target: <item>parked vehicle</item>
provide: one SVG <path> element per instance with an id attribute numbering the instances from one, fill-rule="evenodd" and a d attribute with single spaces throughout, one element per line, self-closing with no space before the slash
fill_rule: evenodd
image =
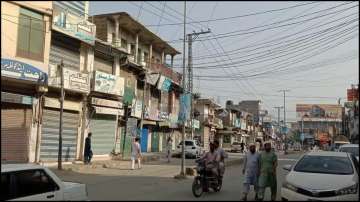
<path id="1" fill-rule="evenodd" d="M 339 148 L 339 152 L 347 152 L 353 154 L 357 159 L 359 162 L 359 145 L 357 144 L 343 144 L 345 145 L 341 145 Z"/>
<path id="2" fill-rule="evenodd" d="M 197 176 L 195 176 L 192 186 L 192 191 L 194 196 L 196 197 L 200 197 L 203 193 L 204 192 L 208 192 L 209 188 L 215 190 L 213 191 L 218 192 L 221 190 L 222 184 L 222 178 L 215 176 L 210 172 L 206 170 L 205 160 L 199 159 L 195 161 L 197 164 L 196 170 L 197 172 Z"/>
<path id="3" fill-rule="evenodd" d="M 88 197 L 86 185 L 73 182 L 63 182 L 49 169 L 40 165 L 30 164 L 5 164 L 1 166 L 1 184 L 2 188 L 1 197 L 2 200 L 23 200 L 40 201 L 47 200 L 57 201 L 64 200 L 68 201 L 75 200 L 88 200 Z"/>
<path id="4" fill-rule="evenodd" d="M 231 150 L 230 151 L 232 152 L 236 152 L 241 151 L 241 143 L 237 142 L 233 142 L 231 145 Z"/>
<path id="5" fill-rule="evenodd" d="M 350 144 L 350 142 L 346 141 L 334 141 L 334 151 L 339 151 L 340 146 L 346 144 Z"/>
<path id="6" fill-rule="evenodd" d="M 197 158 L 202 154 L 202 150 L 201 148 L 196 140 L 185 140 L 185 149 L 184 147 L 185 152 L 185 156 L 188 157 L 193 158 Z M 177 147 L 176 151 L 176 155 L 181 155 L 182 149 L 182 143 L 181 141 Z"/>
<path id="7" fill-rule="evenodd" d="M 359 165 L 354 155 L 343 152 L 320 151 L 318 152 L 310 152 L 304 155 L 296 162 L 294 166 L 288 165 L 284 166 L 284 169 L 290 171 L 286 177 L 281 189 L 281 196 L 283 201 L 291 200 L 300 201 L 316 200 L 327 201 L 347 201 L 358 200 L 359 194 Z"/>

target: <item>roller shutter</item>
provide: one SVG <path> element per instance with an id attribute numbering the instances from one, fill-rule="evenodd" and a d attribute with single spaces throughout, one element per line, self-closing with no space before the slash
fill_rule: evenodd
<path id="1" fill-rule="evenodd" d="M 59 131 L 59 127 L 60 111 L 55 109 L 49 109 L 45 108 L 43 114 L 43 118 L 42 133 L 40 153 L 40 161 L 57 161 L 58 157 Z M 79 113 L 74 112 L 63 111 L 63 122 L 62 145 L 62 158 L 63 162 L 75 160 L 76 156 L 77 141 L 78 129 L 78 125 Z"/>
<path id="2" fill-rule="evenodd" d="M 20 163 L 28 162 L 29 142 L 30 129 L 31 125 L 32 111 L 28 106 L 12 104 L 8 104 L 2 103 L 1 116 L 1 160 L 8 162 L 22 162 Z"/>
<path id="3" fill-rule="evenodd" d="M 116 116 L 114 115 L 109 115 L 97 114 L 91 119 L 90 124 L 90 131 L 92 132 L 91 143 L 92 143 L 91 147 L 94 155 L 110 154 L 114 147 L 115 139 L 116 127 L 117 125 L 116 120 Z"/>

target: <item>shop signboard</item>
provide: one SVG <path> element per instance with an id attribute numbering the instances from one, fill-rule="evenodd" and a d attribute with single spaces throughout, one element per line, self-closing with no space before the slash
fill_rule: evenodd
<path id="1" fill-rule="evenodd" d="M 104 73 L 99 71 L 95 71 L 94 76 L 94 86 L 93 90 L 97 92 L 105 93 L 110 94 L 116 95 L 123 96 L 124 92 L 124 78 L 119 77 L 111 74 Z"/>
<path id="2" fill-rule="evenodd" d="M 17 94 L 4 92 L 1 92 L 1 102 L 17 103 L 19 104 L 32 105 L 36 100 L 36 98 L 29 96 Z"/>
<path id="3" fill-rule="evenodd" d="M 89 74 L 82 73 L 78 71 L 73 70 L 69 68 L 63 68 L 64 80 L 64 89 L 87 94 L 90 92 L 90 81 Z M 60 84 L 61 80 L 60 75 L 60 71 L 54 71 L 58 72 L 53 76 L 55 77 L 49 77 L 49 85 L 52 86 L 60 88 Z M 52 65 L 48 67 L 51 69 L 54 68 L 57 68 L 57 66 Z M 55 70 L 51 70 L 49 71 L 53 71 Z"/>
<path id="4" fill-rule="evenodd" d="M 304 120 L 305 121 L 341 121 L 342 119 L 342 106 L 339 104 L 298 104 L 296 105 L 296 109 L 297 117 L 298 121 Z"/>
<path id="5" fill-rule="evenodd" d="M 199 129 L 200 127 L 200 121 L 195 119 L 193 119 L 193 128 L 195 129 Z"/>
<path id="6" fill-rule="evenodd" d="M 23 80 L 31 81 L 40 83 L 41 84 L 47 85 L 47 81 L 48 75 L 39 69 L 29 64 L 15 60 L 1 58 L 1 75 L 7 77 Z"/>
<path id="7" fill-rule="evenodd" d="M 95 106 L 94 108 L 96 113 L 99 114 L 103 114 L 118 115 L 123 116 L 124 114 L 124 113 L 123 109 L 117 109 L 105 107 L 101 107 Z"/>
<path id="8" fill-rule="evenodd" d="M 161 74 L 155 73 L 151 73 L 147 75 L 146 78 L 147 83 L 148 83 L 154 86 L 156 85 L 159 79 L 160 75 Z"/>
<path id="9" fill-rule="evenodd" d="M 123 103 L 119 101 L 108 100 L 106 99 L 97 98 L 93 97 L 91 100 L 91 104 L 94 105 L 109 107 L 114 108 L 121 108 L 123 107 Z"/>
<path id="10" fill-rule="evenodd" d="M 63 8 L 59 5 L 55 3 L 53 5 L 53 24 L 52 29 L 53 29 L 60 32 L 80 40 L 91 45 L 95 45 L 95 36 L 96 28 L 95 24 L 91 23 L 92 22 L 87 21 L 86 17 L 76 15 L 70 12 L 69 13 L 67 8 Z"/>
<path id="11" fill-rule="evenodd" d="M 241 128 L 242 130 L 246 130 L 247 129 L 245 120 L 240 122 L 241 124 Z"/>
<path id="12" fill-rule="evenodd" d="M 167 112 L 159 112 L 159 120 L 164 121 L 170 120 L 169 119 L 169 113 Z"/>
<path id="13" fill-rule="evenodd" d="M 138 135 L 137 120 L 139 119 L 133 118 L 128 118 L 126 125 L 126 130 L 127 134 L 133 137 L 136 137 Z"/>

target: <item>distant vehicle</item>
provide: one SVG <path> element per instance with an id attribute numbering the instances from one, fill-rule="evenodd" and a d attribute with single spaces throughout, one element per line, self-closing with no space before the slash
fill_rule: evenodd
<path id="1" fill-rule="evenodd" d="M 342 152 L 347 152 L 353 154 L 357 159 L 359 162 L 359 145 L 357 144 L 345 144 L 343 146 L 342 144 L 339 148 L 339 151 Z"/>
<path id="2" fill-rule="evenodd" d="M 231 148 L 230 152 L 236 152 L 241 151 L 241 143 L 237 142 L 234 142 L 231 144 Z"/>
<path id="3" fill-rule="evenodd" d="M 358 200 L 359 194 L 359 165 L 354 155 L 343 152 L 320 151 L 318 152 L 310 152 L 304 155 L 296 162 L 294 166 L 289 165 L 285 165 L 283 169 L 290 171 L 286 177 L 281 189 L 281 196 L 283 201 L 315 201 L 347 201 Z"/>
<path id="4" fill-rule="evenodd" d="M 199 157 L 202 153 L 201 147 L 199 145 L 197 140 L 185 140 L 185 156 L 188 157 L 195 158 Z M 182 142 L 180 142 L 176 149 L 175 155 L 176 153 L 177 157 L 179 154 L 181 157 L 182 147 Z"/>
<path id="5" fill-rule="evenodd" d="M 350 144 L 350 142 L 348 141 L 334 141 L 334 151 L 339 151 L 339 147 L 342 145 L 346 144 Z"/>
<path id="6" fill-rule="evenodd" d="M 30 164 L 5 164 L 1 166 L 1 184 L 2 188 L 1 197 L 2 200 L 9 200 L 42 201 L 46 200 L 55 201 L 66 200 L 64 201 L 88 200 L 88 197 L 86 185 L 73 182 L 63 182 L 49 169 L 40 165 Z"/>
<path id="7" fill-rule="evenodd" d="M 293 150 L 296 151 L 300 151 L 301 149 L 301 144 L 299 143 L 295 143 L 293 147 Z"/>

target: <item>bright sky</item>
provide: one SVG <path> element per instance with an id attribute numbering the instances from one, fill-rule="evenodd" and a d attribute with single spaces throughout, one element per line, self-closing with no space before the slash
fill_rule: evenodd
<path id="1" fill-rule="evenodd" d="M 236 103 L 242 100 L 260 99 L 263 103 L 263 107 L 277 119 L 277 112 L 273 107 L 283 105 L 283 94 L 279 90 L 288 89 L 286 100 L 286 113 L 287 121 L 296 121 L 295 103 L 303 103 L 336 104 L 341 97 L 341 104 L 346 100 L 346 90 L 352 84 L 358 84 L 359 76 L 359 38 L 358 31 L 359 11 L 358 2 L 307 2 L 294 1 L 284 2 L 257 1 L 251 2 L 216 2 L 192 1 L 187 3 L 187 22 L 193 22 L 186 26 L 187 33 L 196 32 L 210 28 L 212 33 L 206 35 L 202 35 L 193 43 L 194 89 L 204 97 L 212 97 L 224 106 L 226 100 L 232 100 Z M 90 15 L 117 12 L 126 12 L 145 25 L 154 25 L 147 27 L 166 41 L 172 41 L 171 45 L 183 53 L 183 45 L 181 41 L 183 34 L 183 8 L 184 2 L 156 1 L 147 2 L 137 1 L 133 2 L 127 1 L 122 2 L 90 1 Z M 182 55 L 177 55 L 175 64 L 176 70 L 182 73 Z M 263 14 L 248 15 L 261 12 Z"/>

